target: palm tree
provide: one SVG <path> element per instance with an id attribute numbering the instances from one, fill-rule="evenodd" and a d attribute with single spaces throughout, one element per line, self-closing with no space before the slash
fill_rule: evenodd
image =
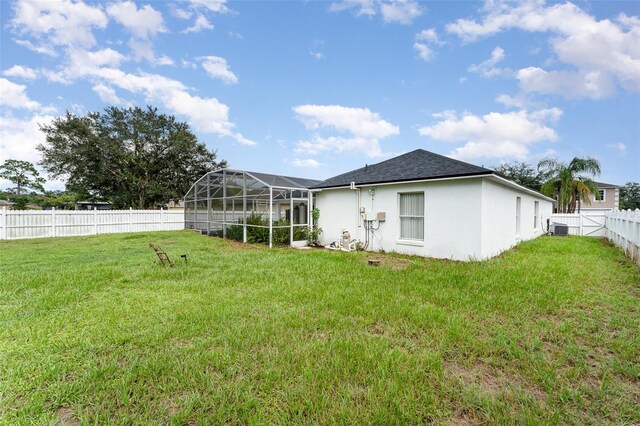
<path id="1" fill-rule="evenodd" d="M 538 164 L 538 171 L 541 172 L 544 182 L 541 188 L 542 193 L 549 196 L 556 196 L 558 203 L 558 212 L 574 213 L 577 206 L 579 212 L 582 200 L 590 205 L 589 195 L 594 194 L 598 195 L 598 185 L 590 178 L 600 175 L 600 166 L 599 161 L 591 157 L 583 158 L 575 157 L 568 164 L 559 160 L 550 158 L 541 160 Z"/>

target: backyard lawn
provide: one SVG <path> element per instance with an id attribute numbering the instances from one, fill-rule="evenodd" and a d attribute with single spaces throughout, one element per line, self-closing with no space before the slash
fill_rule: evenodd
<path id="1" fill-rule="evenodd" d="M 511 423 L 640 424 L 640 271 L 615 248 L 598 239 L 545 237 L 525 243 L 491 261 L 462 263 L 380 254 L 381 267 L 367 266 L 371 254 L 245 246 L 185 231 L 169 232 L 0 242 L 0 424 L 168 423 L 177 424 L 245 423 L 400 424 L 438 423 L 451 424 Z M 155 262 L 149 241 L 165 249 L 177 265 L 166 269 Z M 181 254 L 188 254 L 188 265 L 180 260 Z"/>

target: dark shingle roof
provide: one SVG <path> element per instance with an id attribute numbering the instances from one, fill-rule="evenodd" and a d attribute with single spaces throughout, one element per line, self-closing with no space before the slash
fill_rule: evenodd
<path id="1" fill-rule="evenodd" d="M 619 186 L 617 185 L 605 183 L 599 182 L 593 182 L 600 188 L 618 188 Z"/>
<path id="2" fill-rule="evenodd" d="M 370 165 L 330 178 L 312 188 L 324 188 L 348 186 L 354 181 L 356 185 L 363 184 L 385 183 L 434 179 L 438 178 L 480 175 L 489 175 L 494 171 L 420 149 L 407 153 L 379 163 Z"/>
<path id="3" fill-rule="evenodd" d="M 312 179 L 278 175 L 248 171 L 246 172 L 250 174 L 264 182 L 269 185 L 274 186 L 284 187 L 303 188 L 309 188 L 317 184 L 321 183 L 321 181 Z"/>

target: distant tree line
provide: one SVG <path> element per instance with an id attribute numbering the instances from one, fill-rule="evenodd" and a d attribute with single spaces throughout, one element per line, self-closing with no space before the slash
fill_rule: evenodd
<path id="1" fill-rule="evenodd" d="M 556 159 L 548 158 L 541 160 L 536 166 L 520 161 L 500 164 L 494 170 L 505 177 L 522 185 L 538 191 L 558 200 L 558 211 L 562 212 L 573 213 L 580 208 L 580 204 L 590 204 L 590 195 L 599 196 L 598 187 L 593 178 L 599 176 L 601 171 L 599 161 L 591 157 L 583 158 L 575 157 L 570 162 L 566 163 Z M 620 187 L 620 209 L 633 209 L 640 208 L 640 185 L 636 182 L 629 182 Z"/>

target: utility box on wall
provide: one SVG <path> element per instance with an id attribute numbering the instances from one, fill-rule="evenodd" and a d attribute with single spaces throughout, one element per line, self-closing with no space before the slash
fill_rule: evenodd
<path id="1" fill-rule="evenodd" d="M 378 222 L 382 222 L 386 221 L 386 212 L 378 212 L 376 218 L 376 219 Z"/>

